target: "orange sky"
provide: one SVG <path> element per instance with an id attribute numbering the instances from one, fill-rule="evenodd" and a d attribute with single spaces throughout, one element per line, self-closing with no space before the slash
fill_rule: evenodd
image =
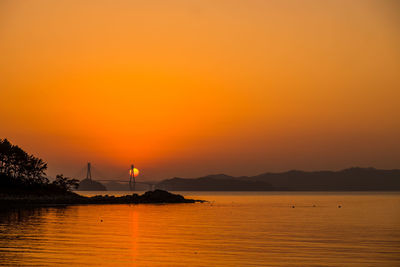
<path id="1" fill-rule="evenodd" d="M 128 169 L 132 162 L 141 170 L 141 179 L 156 179 L 178 176 L 192 177 L 214 173 L 225 173 L 233 175 L 253 175 L 267 171 L 330 169 L 338 169 L 354 166 L 386 168 L 400 168 L 400 6 L 397 1 L 309 1 L 219 0 L 73 1 L 34 1 L 2 0 L 0 4 L 0 138 L 6 138 L 49 162 L 49 174 L 75 175 L 88 160 L 110 178 Z"/>

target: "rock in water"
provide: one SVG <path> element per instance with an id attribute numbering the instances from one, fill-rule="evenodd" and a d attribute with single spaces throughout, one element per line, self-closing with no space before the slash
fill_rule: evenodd
<path id="1" fill-rule="evenodd" d="M 157 190 L 152 191 L 148 191 L 139 197 L 139 202 L 142 203 L 176 203 L 195 202 L 192 200 L 186 199 L 182 196 L 177 194 L 173 194 L 166 191 L 157 189 Z"/>

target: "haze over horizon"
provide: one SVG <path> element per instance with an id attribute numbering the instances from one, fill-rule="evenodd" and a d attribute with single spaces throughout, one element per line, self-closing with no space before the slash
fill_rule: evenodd
<path id="1" fill-rule="evenodd" d="M 48 162 L 50 176 L 60 173 L 73 176 L 89 161 L 106 175 L 114 177 L 134 163 L 141 172 L 139 179 L 158 179 L 174 177 L 195 177 L 218 173 L 238 176 L 292 170 L 338 170 L 354 166 L 393 169 L 400 169 L 400 35 L 399 4 L 395 1 L 257 1 L 229 0 L 213 1 L 183 0 L 161 1 L 57 1 L 43 0 L 33 1 L 0 1 L 0 86 L 1 97 L 0 114 L 0 138 L 7 138 L 13 143 Z"/>

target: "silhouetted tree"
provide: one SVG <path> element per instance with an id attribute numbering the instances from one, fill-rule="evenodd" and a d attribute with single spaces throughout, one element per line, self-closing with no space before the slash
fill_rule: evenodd
<path id="1" fill-rule="evenodd" d="M 10 173 L 10 159 L 12 146 L 10 142 L 6 139 L 0 139 L 0 173 L 6 174 L 9 175 Z"/>
<path id="2" fill-rule="evenodd" d="M 56 180 L 52 182 L 55 186 L 56 185 L 66 191 L 72 191 L 72 189 L 77 189 L 79 185 L 79 180 L 75 179 L 67 178 L 69 177 L 64 177 L 63 174 L 61 174 L 56 176 Z"/>
<path id="3" fill-rule="evenodd" d="M 6 139 L 0 139 L 0 173 L 8 177 L 22 182 L 26 184 L 48 184 L 48 179 L 46 178 L 46 174 L 47 164 L 43 160 L 27 153 L 18 146 L 12 144 Z"/>

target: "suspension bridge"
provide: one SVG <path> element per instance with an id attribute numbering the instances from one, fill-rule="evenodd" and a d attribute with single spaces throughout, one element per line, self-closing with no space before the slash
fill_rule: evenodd
<path id="1" fill-rule="evenodd" d="M 83 177 L 83 172 L 84 173 L 86 173 L 86 179 L 97 182 L 116 182 L 124 184 L 128 184 L 131 191 L 135 191 L 136 187 L 136 184 L 143 184 L 148 186 L 150 191 L 155 189 L 155 183 L 148 182 L 144 181 L 137 181 L 136 177 L 137 177 L 139 173 L 138 169 L 135 168 L 133 164 L 131 166 L 129 170 L 129 177 L 127 172 L 125 170 L 123 174 L 122 174 L 118 176 L 113 179 L 110 179 L 104 178 L 108 176 L 106 176 L 101 173 L 97 168 L 93 168 L 92 164 L 89 161 L 87 164 L 75 177 Z M 92 171 L 96 178 L 96 179 L 93 178 L 92 173 Z M 125 176 L 128 179 L 124 179 Z M 79 180 L 83 180 L 83 178 L 82 179 Z"/>

